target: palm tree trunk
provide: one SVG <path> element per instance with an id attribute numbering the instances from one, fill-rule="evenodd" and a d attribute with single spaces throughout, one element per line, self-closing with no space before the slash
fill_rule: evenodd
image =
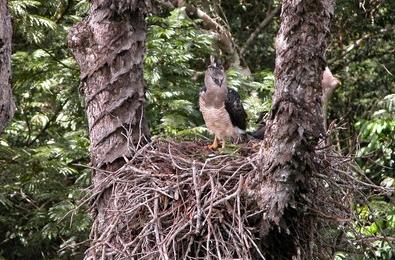
<path id="1" fill-rule="evenodd" d="M 149 135 L 147 124 L 144 115 L 145 92 L 146 88 L 143 76 L 143 60 L 145 51 L 146 25 L 144 18 L 147 8 L 143 1 L 118 1 L 116 5 L 109 0 L 104 1 L 93 1 L 89 16 L 70 30 L 68 39 L 70 47 L 81 69 L 81 84 L 80 89 L 84 97 L 89 126 L 89 131 L 91 146 L 92 166 L 99 167 L 111 164 L 125 156 L 131 156 L 133 152 L 128 146 L 136 146 Z M 129 138 L 128 142 L 125 137 Z"/>
<path id="2" fill-rule="evenodd" d="M 93 0 L 89 16 L 71 29 L 68 36 L 68 43 L 81 70 L 81 81 L 80 90 L 84 98 L 89 128 L 91 160 L 91 164 L 94 168 L 93 175 L 93 186 L 100 186 L 108 174 L 101 170 L 115 171 L 125 164 L 125 158 L 129 158 L 149 139 L 149 130 L 144 115 L 146 85 L 143 76 L 143 62 L 145 51 L 146 31 L 147 27 L 145 17 L 148 7 L 145 0 L 130 1 L 126 0 L 113 1 L 109 0 Z M 100 195 L 94 207 L 94 224 L 92 228 L 92 234 L 101 235 L 107 227 L 106 220 L 111 214 L 110 187 Z M 88 259 L 92 252 L 87 252 Z"/>

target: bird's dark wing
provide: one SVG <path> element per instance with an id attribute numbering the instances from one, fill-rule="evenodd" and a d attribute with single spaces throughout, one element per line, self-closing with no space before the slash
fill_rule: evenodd
<path id="1" fill-rule="evenodd" d="M 255 131 L 251 133 L 252 132 L 247 133 L 256 139 L 260 139 L 262 140 L 264 139 L 265 129 L 266 131 L 265 126 L 265 124 L 263 124 L 259 126 Z"/>
<path id="2" fill-rule="evenodd" d="M 264 138 L 266 123 L 266 119 L 267 121 L 268 114 L 264 112 L 260 112 L 259 115 L 259 116 L 256 122 L 258 124 L 258 128 L 253 132 L 251 133 L 247 133 L 256 139 L 260 139 L 263 140 Z"/>
<path id="3" fill-rule="evenodd" d="M 227 98 L 225 101 L 225 108 L 230 116 L 231 121 L 233 125 L 241 129 L 242 130 L 246 130 L 247 124 L 247 115 L 244 109 L 239 95 L 238 92 L 232 89 L 228 88 L 228 93 Z"/>

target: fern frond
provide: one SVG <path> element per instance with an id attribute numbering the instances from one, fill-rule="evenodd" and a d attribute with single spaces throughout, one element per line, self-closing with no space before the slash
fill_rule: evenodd
<path id="1" fill-rule="evenodd" d="M 11 14 L 14 17 L 27 15 L 28 13 L 28 9 L 31 8 L 36 8 L 40 6 L 42 4 L 38 1 L 32 0 L 9 0 L 8 3 L 8 7 Z"/>

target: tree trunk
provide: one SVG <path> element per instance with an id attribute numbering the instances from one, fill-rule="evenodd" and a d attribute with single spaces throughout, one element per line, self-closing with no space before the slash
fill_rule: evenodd
<path id="1" fill-rule="evenodd" d="M 262 144 L 260 154 L 262 159 L 260 163 L 262 168 L 261 174 L 252 177 L 249 181 L 251 195 L 255 197 L 258 205 L 265 210 L 263 228 L 264 233 L 269 233 L 268 242 L 276 231 L 270 231 L 270 227 L 274 224 L 278 225 L 288 232 L 281 232 L 287 239 L 280 238 L 278 244 L 274 245 L 276 259 L 289 259 L 297 254 L 298 237 L 289 235 L 289 226 L 295 224 L 295 220 L 298 210 L 296 206 L 300 195 L 306 191 L 306 183 L 314 170 L 313 161 L 315 154 L 314 149 L 323 133 L 323 123 L 321 101 L 321 79 L 325 64 L 324 54 L 327 44 L 330 28 L 330 19 L 333 12 L 333 5 L 332 0 L 306 0 L 300 1 L 284 0 L 282 4 L 281 26 L 276 39 L 276 67 L 275 71 L 276 85 L 271 114 L 266 126 L 265 139 Z"/>
<path id="2" fill-rule="evenodd" d="M 12 28 L 10 14 L 9 16 L 7 5 L 7 1 L 0 1 L 0 134 L 2 133 L 6 125 L 12 118 L 15 110 L 15 106 L 14 102 L 12 98 L 11 83 L 11 50 Z"/>
<path id="3" fill-rule="evenodd" d="M 93 173 L 93 186 L 101 185 L 107 174 L 99 169 L 114 171 L 121 167 L 125 162 L 124 158 L 130 158 L 146 141 L 149 136 L 149 130 L 144 115 L 145 94 L 146 86 L 143 77 L 143 62 L 145 50 L 146 26 L 145 16 L 148 10 L 147 1 L 141 0 L 136 1 L 122 0 L 117 1 L 107 0 L 93 0 L 89 16 L 70 30 L 68 37 L 68 43 L 80 67 L 81 73 L 80 78 L 81 82 L 80 89 L 84 98 L 88 121 L 91 146 L 91 165 L 96 169 Z M 107 227 L 105 221 L 111 210 L 111 202 L 108 198 L 110 188 L 100 196 L 94 206 L 95 212 L 92 234 L 101 235 Z"/>

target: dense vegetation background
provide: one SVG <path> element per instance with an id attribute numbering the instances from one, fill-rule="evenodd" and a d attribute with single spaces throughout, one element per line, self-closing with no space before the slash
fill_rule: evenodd
<path id="1" fill-rule="evenodd" d="M 8 0 L 13 24 L 13 89 L 17 110 L 14 118 L 0 139 L 0 259 L 77 259 L 82 256 L 89 233 L 90 219 L 85 207 L 79 206 L 81 196 L 90 183 L 89 159 L 88 154 L 89 143 L 82 100 L 79 97 L 79 71 L 66 45 L 67 30 L 88 13 L 89 2 L 85 0 Z M 338 150 L 343 154 L 357 161 L 360 173 L 365 173 L 372 185 L 395 188 L 395 1 L 375 0 L 362 1 L 344 0 L 337 3 L 332 30 L 332 40 L 326 55 L 329 67 L 342 80 L 342 86 L 337 89 L 329 107 L 330 121 L 335 120 L 338 127 L 332 138 Z M 183 9 L 170 9 L 157 0 L 153 14 L 148 17 L 149 27 L 145 65 L 145 77 L 149 88 L 147 110 L 151 130 L 154 137 L 171 137 L 203 140 L 207 135 L 197 105 L 197 93 L 203 82 L 202 78 L 209 55 L 218 52 L 213 32 L 205 30 L 201 20 L 188 18 Z M 238 48 L 243 50 L 242 63 L 248 66 L 252 75 L 246 76 L 237 69 L 228 69 L 229 86 L 239 90 L 250 118 L 249 127 L 253 130 L 259 111 L 269 111 L 274 81 L 273 73 L 275 56 L 274 41 L 279 24 L 278 16 L 257 33 L 251 44 L 244 49 L 246 41 L 264 19 L 279 3 L 275 1 L 242 0 L 212 1 L 188 1 L 197 5 L 231 33 Z M 392 193 L 385 196 L 366 193 L 366 200 L 357 201 L 353 208 L 358 218 L 351 223 L 355 231 L 345 234 L 351 241 L 346 250 L 337 253 L 337 259 L 390 259 L 395 256 L 395 198 Z"/>

